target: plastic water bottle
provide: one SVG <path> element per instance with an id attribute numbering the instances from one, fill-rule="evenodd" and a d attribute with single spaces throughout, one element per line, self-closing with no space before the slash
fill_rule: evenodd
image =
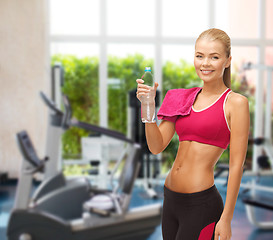
<path id="1" fill-rule="evenodd" d="M 153 88 L 154 84 L 154 81 L 153 76 L 151 72 L 151 68 L 149 67 L 145 67 L 145 72 L 143 76 L 142 77 L 142 81 L 143 79 L 145 85 L 149 86 L 151 92 L 147 93 L 147 96 L 142 96 L 141 107 L 141 119 L 143 123 L 148 123 L 155 122 L 155 92 Z"/>

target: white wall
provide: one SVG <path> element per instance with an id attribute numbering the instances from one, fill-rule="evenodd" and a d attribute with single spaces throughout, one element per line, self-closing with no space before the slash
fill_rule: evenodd
<path id="1" fill-rule="evenodd" d="M 48 13 L 47 0 L 1 0 L 0 3 L 0 114 L 1 118 L 0 123 L 0 171 L 8 171 L 10 177 L 17 177 L 20 170 L 21 157 L 16 144 L 15 138 L 15 134 L 23 129 L 28 131 L 40 156 L 44 156 L 47 116 L 47 111 L 39 98 L 38 92 L 42 90 L 48 93 L 50 72 L 49 63 L 48 24 Z"/>

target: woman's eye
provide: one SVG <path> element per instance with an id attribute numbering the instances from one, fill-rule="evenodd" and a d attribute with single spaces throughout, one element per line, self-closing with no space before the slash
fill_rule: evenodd
<path id="1" fill-rule="evenodd" d="M 202 56 L 200 55 L 196 55 L 197 58 L 202 58 Z"/>
<path id="2" fill-rule="evenodd" d="M 219 59 L 219 57 L 215 56 L 211 58 L 215 59 Z"/>

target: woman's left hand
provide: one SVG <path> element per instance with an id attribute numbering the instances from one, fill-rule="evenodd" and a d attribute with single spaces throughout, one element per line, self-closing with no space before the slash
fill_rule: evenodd
<path id="1" fill-rule="evenodd" d="M 230 240 L 232 235 L 231 228 L 231 222 L 229 221 L 225 221 L 224 219 L 220 219 L 216 225 L 215 230 L 215 236 L 214 240 Z"/>

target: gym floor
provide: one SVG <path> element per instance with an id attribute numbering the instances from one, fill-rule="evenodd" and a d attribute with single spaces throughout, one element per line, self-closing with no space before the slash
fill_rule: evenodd
<path id="1" fill-rule="evenodd" d="M 239 197 L 235 209 L 234 216 L 232 222 L 232 229 L 233 233 L 232 240 L 273 240 L 273 230 L 269 231 L 262 231 L 257 229 L 250 224 L 247 218 L 246 214 L 245 207 L 242 201 L 243 192 L 240 189 Z M 1 183 L 0 188 L 0 240 L 6 240 L 6 235 L 5 233 L 10 211 L 13 205 L 16 187 L 16 181 L 10 181 L 5 183 Z M 146 195 L 142 187 L 137 184 L 134 189 L 130 207 L 133 207 L 141 205 L 151 204 L 157 202 L 163 202 L 163 180 L 160 185 L 156 187 L 156 191 L 159 192 L 160 199 L 156 200 L 149 199 Z M 256 212 L 258 220 L 269 221 L 273 221 L 273 211 L 266 211 L 266 210 L 257 208 Z M 259 184 L 273 187 L 273 176 L 264 176 L 260 178 Z M 147 240 L 162 240 L 161 233 L 161 228 L 162 227 L 158 226 L 155 231 Z M 217 182 L 218 177 L 215 182 L 215 183 L 224 201 L 226 197 L 226 187 L 221 184 Z M 245 177 L 244 175 L 242 182 L 250 181 L 253 177 Z M 224 178 L 219 178 L 220 180 L 224 180 Z M 272 201 L 273 203 L 273 196 Z"/>

